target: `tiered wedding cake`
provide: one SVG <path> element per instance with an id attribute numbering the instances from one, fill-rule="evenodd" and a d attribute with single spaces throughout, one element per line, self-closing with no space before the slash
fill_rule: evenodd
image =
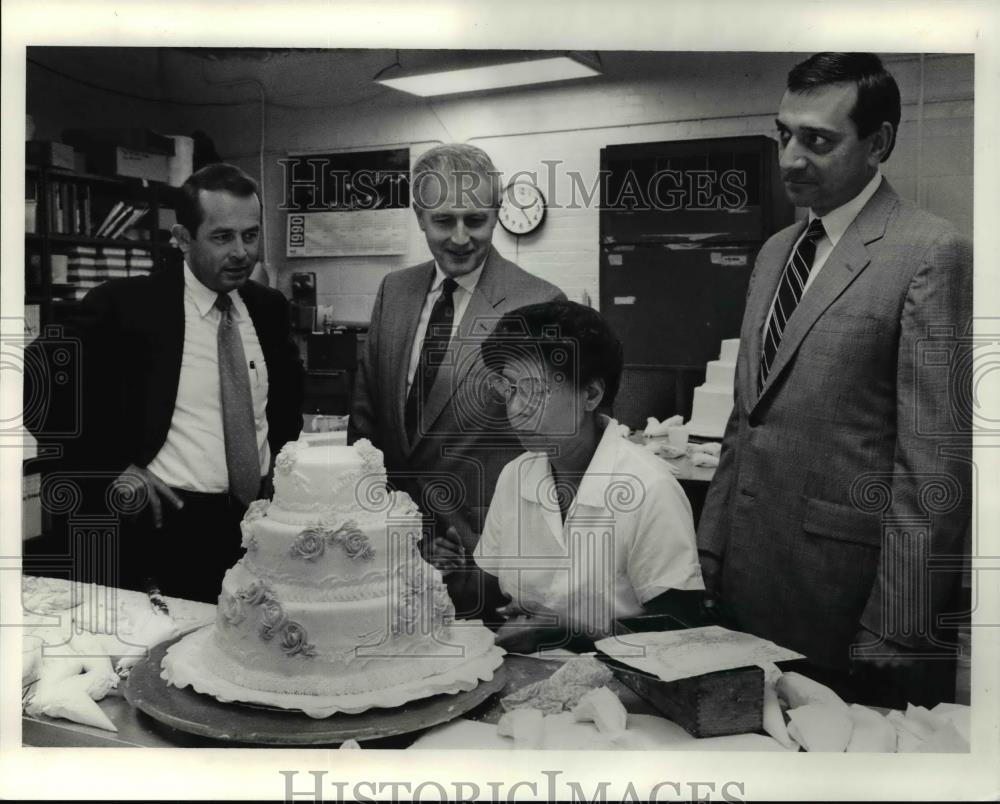
<path id="1" fill-rule="evenodd" d="M 421 559 L 417 547 L 422 525 L 420 512 L 406 494 L 386 491 L 382 453 L 365 440 L 351 447 L 300 441 L 287 444 L 276 459 L 274 501 L 258 500 L 251 505 L 243 521 L 245 555 L 224 577 L 215 624 L 191 634 L 169 648 L 163 662 L 163 678 L 178 687 L 188 686 L 226 701 L 243 701 L 300 709 L 315 717 L 397 705 L 429 695 L 473 689 L 480 680 L 489 680 L 502 661 L 503 651 L 493 645 L 493 634 L 478 621 L 454 621 L 454 610 L 439 572 Z"/>
<path id="2" fill-rule="evenodd" d="M 721 439 L 734 402 L 734 387 L 737 355 L 739 348 L 739 339 L 722 340 L 720 360 L 707 362 L 705 383 L 694 390 L 692 416 L 688 424 L 689 434 L 704 437 Z"/>

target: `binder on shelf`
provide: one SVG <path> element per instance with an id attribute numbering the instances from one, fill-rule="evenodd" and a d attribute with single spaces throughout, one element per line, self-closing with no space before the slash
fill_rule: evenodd
<path id="1" fill-rule="evenodd" d="M 68 250 L 69 264 L 68 279 L 72 284 L 89 288 L 94 284 L 98 284 L 108 277 L 107 273 L 98 257 L 97 248 L 84 246 L 77 246 Z"/>
<path id="2" fill-rule="evenodd" d="M 141 207 L 131 208 L 131 212 L 121 225 L 115 228 L 108 237 L 115 238 L 120 237 L 128 230 L 132 227 L 148 212 L 148 208 Z"/>
<path id="3" fill-rule="evenodd" d="M 113 237 L 113 234 L 123 222 L 128 219 L 134 208 L 130 205 L 124 203 L 118 214 L 108 225 L 102 236 L 108 238 Z"/>
<path id="4" fill-rule="evenodd" d="M 61 232 L 68 234 L 72 234 L 72 214 L 71 185 L 67 182 L 60 182 L 59 188 L 61 205 L 62 225 Z"/>
<path id="5" fill-rule="evenodd" d="M 119 218 L 125 207 L 124 202 L 118 201 L 113 206 L 105 218 L 102 223 L 94 233 L 93 236 L 98 237 L 106 236 L 108 230 Z"/>
<path id="6" fill-rule="evenodd" d="M 146 252 L 133 250 L 129 252 L 128 261 L 128 276 L 138 276 L 149 275 L 152 271 L 154 263 L 152 257 Z"/>
<path id="7" fill-rule="evenodd" d="M 102 264 L 108 278 L 123 278 L 128 276 L 128 250 L 124 248 L 112 247 L 103 247 L 101 251 L 102 253 Z"/>
<path id="8" fill-rule="evenodd" d="M 60 186 L 58 182 L 50 187 L 50 213 L 49 218 L 51 230 L 57 233 L 62 233 L 62 210 Z"/>
<path id="9" fill-rule="evenodd" d="M 68 184 L 68 191 L 69 198 L 68 211 L 68 231 L 72 234 L 79 234 L 82 222 L 79 215 L 80 207 L 78 197 L 78 188 L 76 184 Z"/>
<path id="10" fill-rule="evenodd" d="M 83 215 L 83 220 L 82 233 L 89 236 L 92 231 L 92 208 L 91 189 L 89 185 L 84 186 Z"/>

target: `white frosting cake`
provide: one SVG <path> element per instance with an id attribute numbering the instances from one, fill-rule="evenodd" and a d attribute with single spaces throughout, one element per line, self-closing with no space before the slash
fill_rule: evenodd
<path id="1" fill-rule="evenodd" d="M 382 453 L 363 440 L 351 447 L 302 441 L 287 443 L 275 461 L 274 501 L 258 500 L 250 505 L 242 524 L 245 555 L 224 577 L 214 625 L 190 635 L 169 648 L 163 662 L 163 677 L 171 683 L 230 700 L 264 703 L 302 710 L 319 718 L 339 711 L 356 712 L 375 706 L 395 706 L 426 695 L 470 689 L 501 665 L 503 651 L 494 646 L 492 633 L 478 621 L 455 621 L 453 607 L 439 572 L 421 559 L 417 546 L 423 525 L 420 513 L 407 494 L 387 491 Z"/>
<path id="2" fill-rule="evenodd" d="M 694 389 L 692 416 L 688 424 L 689 434 L 703 437 L 722 438 L 730 414 L 734 403 L 734 388 L 737 356 L 739 347 L 739 339 L 723 340 L 719 360 L 709 362 L 706 367 L 706 382 Z"/>

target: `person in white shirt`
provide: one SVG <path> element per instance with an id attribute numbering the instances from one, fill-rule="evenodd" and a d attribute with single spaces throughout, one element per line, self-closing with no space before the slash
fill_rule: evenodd
<path id="1" fill-rule="evenodd" d="M 681 487 L 662 460 L 626 438 L 629 429 L 608 416 L 617 391 L 623 363 L 621 344 L 600 314 L 585 305 L 562 301 L 527 306 L 504 315 L 482 349 L 493 393 L 505 403 L 510 422 L 527 452 L 506 465 L 501 473 L 480 540 L 470 562 L 459 541 L 445 533 L 434 550 L 458 609 L 495 623 L 494 609 L 509 600 L 504 613 L 510 616 L 498 633 L 498 642 L 509 649 L 528 650 L 542 646 L 577 645 L 612 633 L 614 620 L 656 610 L 673 589 L 698 594 L 703 590 L 690 505 Z"/>

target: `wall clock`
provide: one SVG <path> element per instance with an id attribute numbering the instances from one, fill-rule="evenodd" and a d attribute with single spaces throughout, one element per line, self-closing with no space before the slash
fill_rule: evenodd
<path id="1" fill-rule="evenodd" d="M 503 193 L 499 215 L 499 221 L 507 231 L 515 235 L 523 235 L 531 233 L 540 227 L 544 220 L 546 211 L 546 201 L 540 189 L 532 182 L 526 179 L 519 179 L 508 184 Z"/>

